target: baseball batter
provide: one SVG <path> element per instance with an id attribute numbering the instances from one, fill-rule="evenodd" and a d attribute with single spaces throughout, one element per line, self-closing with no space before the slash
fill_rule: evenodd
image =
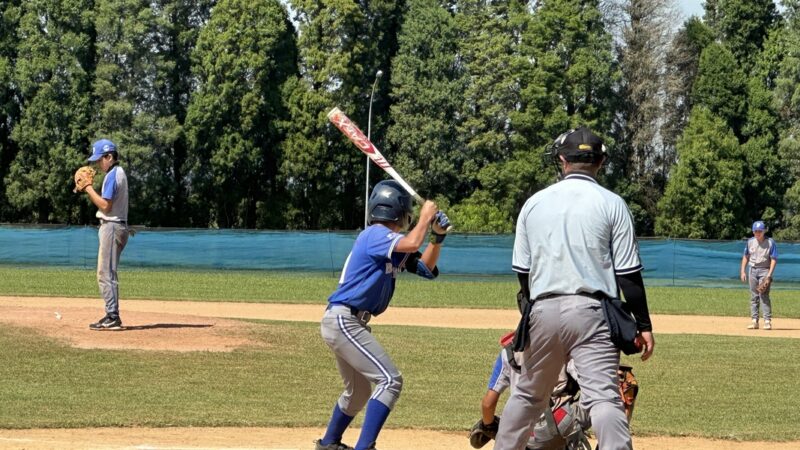
<path id="1" fill-rule="evenodd" d="M 762 306 L 762 312 L 764 320 L 764 330 L 772 330 L 772 312 L 770 296 L 770 290 L 773 274 L 777 264 L 778 253 L 776 244 L 773 239 L 764 237 L 767 227 L 763 221 L 755 221 L 752 226 L 753 237 L 747 241 L 741 262 L 740 275 L 742 282 L 748 281 L 751 295 L 750 308 L 752 323 L 746 328 L 751 329 L 759 329 L 759 302 Z"/>
<path id="2" fill-rule="evenodd" d="M 619 351 L 611 341 L 601 302 L 622 292 L 635 317 L 644 343 L 642 359 L 647 360 L 653 353 L 654 342 L 641 272 L 642 268 L 631 215 L 623 199 L 599 185 L 595 179 L 607 155 L 602 140 L 585 127 L 566 132 L 557 138 L 549 150 L 564 179 L 530 197 L 521 210 L 517 223 L 512 266 L 528 299 L 518 335 L 528 342 L 523 351 L 514 355 L 521 372 L 502 415 L 494 449 L 523 450 L 535 421 L 546 407 L 561 370 L 570 358 L 574 361 L 581 392 L 581 406 L 588 412 L 601 450 L 632 449 L 632 442 L 618 386 Z"/>
<path id="3" fill-rule="evenodd" d="M 128 208 L 128 184 L 126 175 L 119 163 L 117 148 L 113 142 L 107 139 L 100 139 L 93 144 L 92 154 L 88 160 L 98 166 L 101 171 L 106 172 L 100 194 L 96 192 L 90 183 L 83 190 L 98 209 L 96 216 L 100 222 L 98 233 L 99 242 L 97 264 L 97 279 L 100 293 L 105 303 L 105 316 L 89 327 L 93 330 L 121 329 L 122 325 L 119 310 L 119 295 L 117 271 L 121 254 L 127 243 L 129 235 L 127 224 Z"/>
<path id="4" fill-rule="evenodd" d="M 316 442 L 316 450 L 353 450 L 341 442 L 342 436 L 356 414 L 366 406 L 367 411 L 355 450 L 374 449 L 379 433 L 399 396 L 403 385 L 402 375 L 384 349 L 371 333 L 371 328 L 367 325 L 371 318 L 384 312 L 392 298 L 398 273 L 405 270 L 428 279 L 434 279 L 439 273 L 436 265 L 450 221 L 444 213 L 438 212 L 435 202 L 426 201 L 421 209 L 418 222 L 407 235 L 400 234 L 412 221 L 412 197 L 395 181 L 382 181 L 375 186 L 368 201 L 369 226 L 359 234 L 344 264 L 337 289 L 328 299 L 328 305 L 321 323 L 321 336 L 333 353 L 345 388 L 335 405 L 325 435 Z M 430 243 L 422 254 L 419 250 L 432 223 Z"/>

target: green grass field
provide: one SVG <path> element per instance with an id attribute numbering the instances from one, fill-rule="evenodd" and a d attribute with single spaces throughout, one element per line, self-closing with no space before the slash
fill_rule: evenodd
<path id="1" fill-rule="evenodd" d="M 324 426 L 342 386 L 331 355 L 320 338 L 317 323 L 255 321 L 255 339 L 267 343 L 265 347 L 239 349 L 231 353 L 83 350 L 13 327 L 0 327 L 0 428 L 47 428 L 113 426 Z M 627 357 L 623 361 L 633 365 L 641 387 L 632 426 L 636 435 L 687 435 L 736 440 L 800 440 L 799 341 L 794 339 L 689 335 L 657 335 L 656 357 L 646 363 Z M 375 326 L 374 331 L 405 376 L 404 391 L 387 427 L 467 430 L 479 416 L 479 406 L 494 359 L 499 351 L 497 331 L 394 326 Z M 308 303 L 323 302 L 337 280 L 329 275 L 283 274 L 256 272 L 197 272 L 130 270 L 121 274 L 124 298 Z M 515 289 L 514 279 L 470 280 L 445 278 L 436 283 L 403 277 L 395 306 L 479 307 L 512 308 Z M 0 295 L 96 296 L 94 273 L 84 270 L 1 267 Z M 652 287 L 649 291 L 652 312 L 746 316 L 747 290 Z M 775 306 L 779 317 L 800 317 L 798 291 L 775 292 Z M 113 398 L 114 408 L 96 406 Z"/>
<path id="2" fill-rule="evenodd" d="M 312 273 L 289 273 L 254 271 L 220 271 L 128 270 L 123 269 L 120 273 L 120 288 L 122 299 L 141 299 L 254 302 L 259 303 L 324 303 L 337 284 L 337 279 L 330 274 Z M 497 308 L 508 309 L 516 307 L 515 296 L 518 289 L 517 281 L 512 277 L 442 277 L 435 281 L 427 281 L 411 275 L 402 275 L 398 282 L 398 288 L 392 303 L 394 307 L 421 307 Z M 749 292 L 742 283 L 738 289 L 649 286 L 647 290 L 650 313 L 663 314 L 738 316 L 745 317 L 749 316 Z M 76 269 L 0 266 L 0 295 L 94 297 L 98 296 L 94 270 Z M 775 317 L 800 318 L 800 290 L 775 290 L 772 295 Z"/>
<path id="3" fill-rule="evenodd" d="M 230 353 L 183 353 L 132 351 L 80 350 L 13 328 L 0 328 L 0 399 L 0 422 L 4 428 L 127 426 L 324 426 L 341 386 L 331 355 L 319 337 L 316 323 L 258 322 L 256 338 L 271 344 L 268 348 L 244 349 Z M 632 426 L 637 435 L 689 435 L 742 440 L 800 440 L 797 406 L 800 402 L 797 378 L 800 365 L 796 356 L 800 348 L 796 340 L 660 335 L 657 356 L 647 363 L 628 358 L 642 386 Z M 388 426 L 456 430 L 466 430 L 479 416 L 479 405 L 498 348 L 494 331 L 382 326 L 374 330 L 404 374 L 405 388 Z M 115 407 L 97 407 L 112 399 Z"/>

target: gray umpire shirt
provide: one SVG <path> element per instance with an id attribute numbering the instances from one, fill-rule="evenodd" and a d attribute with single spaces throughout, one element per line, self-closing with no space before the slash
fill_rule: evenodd
<path id="1" fill-rule="evenodd" d="M 631 213 L 622 198 L 601 186 L 591 176 L 580 174 L 569 174 L 561 181 L 533 195 L 522 208 L 517 223 L 512 265 L 515 272 L 528 273 L 531 299 L 551 294 L 569 294 L 602 292 L 611 297 L 617 297 L 616 275 L 632 273 L 642 270 Z"/>

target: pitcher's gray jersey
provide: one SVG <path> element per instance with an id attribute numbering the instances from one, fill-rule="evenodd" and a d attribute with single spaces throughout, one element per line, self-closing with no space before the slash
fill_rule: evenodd
<path id="1" fill-rule="evenodd" d="M 535 299 L 552 293 L 563 294 L 592 293 L 601 292 L 610 297 L 618 296 L 615 274 L 621 275 L 642 270 L 632 218 L 629 209 L 622 198 L 601 186 L 590 176 L 579 174 L 569 174 L 563 180 L 533 195 L 522 208 L 517 224 L 512 264 L 514 272 L 529 273 L 530 298 Z M 570 203 L 563 202 L 564 198 L 570 198 Z M 562 224 L 554 227 L 554 223 Z"/>

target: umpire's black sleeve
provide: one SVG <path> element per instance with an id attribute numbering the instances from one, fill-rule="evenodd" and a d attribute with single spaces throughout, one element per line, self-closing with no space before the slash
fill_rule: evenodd
<path id="1" fill-rule="evenodd" d="M 617 282 L 624 295 L 625 300 L 634 316 L 636 320 L 639 331 L 652 331 L 652 326 L 648 308 L 645 290 L 643 281 L 640 270 L 632 273 L 621 275 L 617 275 Z"/>
<path id="2" fill-rule="evenodd" d="M 530 275 L 527 273 L 523 273 L 517 272 L 518 280 L 520 287 L 520 292 L 526 300 L 530 300 L 530 290 L 528 276 Z"/>

